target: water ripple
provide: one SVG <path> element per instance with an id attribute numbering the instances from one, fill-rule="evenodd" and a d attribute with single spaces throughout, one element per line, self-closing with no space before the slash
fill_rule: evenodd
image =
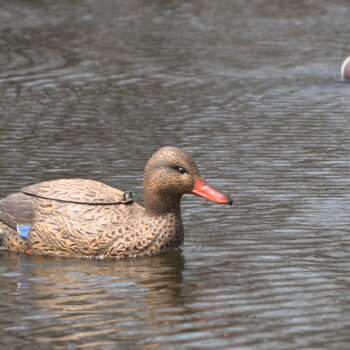
<path id="1" fill-rule="evenodd" d="M 182 145 L 194 155 L 204 177 L 217 186 L 234 194 L 234 207 L 222 207 L 199 198 L 184 196 L 183 209 L 186 236 L 182 251 L 134 261 L 103 261 L 30 257 L 0 251 L 0 336 L 0 347 L 32 349 L 214 349 L 348 349 L 349 340 L 349 205 L 349 85 L 336 80 L 341 57 L 348 54 L 348 7 L 340 1 L 278 2 L 270 0 L 250 2 L 231 1 L 153 2 L 146 5 L 136 1 L 81 2 L 4 2 L 0 14 L 0 95 L 2 111 L 0 126 L 1 175 L 0 196 L 16 191 L 27 184 L 60 177 L 80 177 L 93 178 L 135 193 L 137 201 L 142 200 L 142 173 L 145 162 L 153 151 L 165 144 Z"/>

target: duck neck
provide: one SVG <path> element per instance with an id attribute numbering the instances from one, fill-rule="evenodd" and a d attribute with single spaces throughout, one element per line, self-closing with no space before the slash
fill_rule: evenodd
<path id="1" fill-rule="evenodd" d="M 159 194 L 153 194 L 145 192 L 145 196 L 144 201 L 146 214 L 153 216 L 163 216 L 169 214 L 174 214 L 178 220 L 181 220 L 181 209 L 180 205 L 181 201 L 181 195 L 177 196 L 166 196 Z"/>

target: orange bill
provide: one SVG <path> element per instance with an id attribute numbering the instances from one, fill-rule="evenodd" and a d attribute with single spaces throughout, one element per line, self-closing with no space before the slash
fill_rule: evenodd
<path id="1" fill-rule="evenodd" d="M 216 188 L 208 183 L 201 177 L 197 176 L 196 179 L 193 189 L 189 193 L 194 194 L 205 198 L 216 203 L 233 205 L 232 204 L 232 197 L 229 195 Z"/>

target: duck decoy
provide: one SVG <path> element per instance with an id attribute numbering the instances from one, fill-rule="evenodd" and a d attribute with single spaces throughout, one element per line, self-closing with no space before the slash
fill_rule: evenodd
<path id="1" fill-rule="evenodd" d="M 343 80 L 347 80 L 350 81 L 350 56 L 343 61 L 341 68 L 341 77 Z"/>
<path id="2" fill-rule="evenodd" d="M 85 179 L 62 179 L 47 181 L 25 187 L 20 192 L 12 194 L 0 200 L 0 244 L 3 248 L 13 251 L 37 255 L 60 256 L 111 257 L 119 258 L 152 255 L 175 248 L 182 244 L 184 235 L 180 206 L 182 194 L 191 193 L 217 203 L 232 204 L 231 196 L 210 185 L 202 178 L 192 157 L 181 148 L 166 146 L 155 152 L 146 164 L 144 171 L 144 207 L 134 202 L 132 195 L 97 181 Z"/>

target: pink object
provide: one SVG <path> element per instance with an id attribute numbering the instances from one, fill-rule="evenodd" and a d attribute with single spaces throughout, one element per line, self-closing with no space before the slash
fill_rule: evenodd
<path id="1" fill-rule="evenodd" d="M 350 56 L 346 58 L 342 64 L 341 69 L 341 75 L 342 79 L 346 80 L 350 80 Z"/>

